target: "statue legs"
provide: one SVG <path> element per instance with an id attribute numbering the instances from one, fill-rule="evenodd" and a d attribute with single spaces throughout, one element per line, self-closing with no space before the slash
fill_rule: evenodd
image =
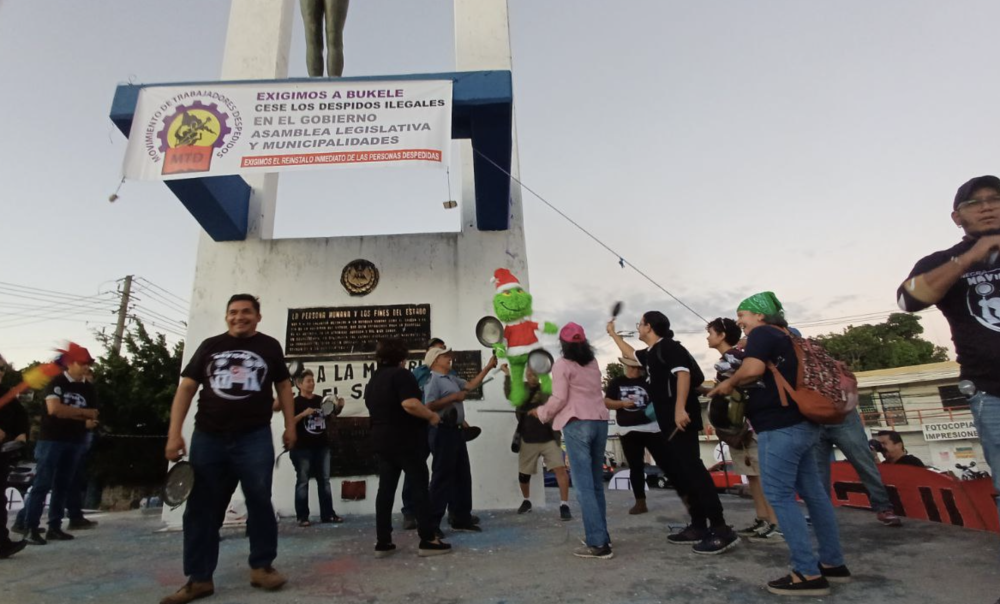
<path id="1" fill-rule="evenodd" d="M 300 7 L 305 28 L 306 56 L 307 70 L 310 77 L 322 77 L 324 68 L 323 53 L 324 44 L 323 37 L 324 30 L 323 26 L 324 20 L 324 0 L 300 0 Z"/>
<path id="2" fill-rule="evenodd" d="M 327 55 L 326 59 L 327 75 L 337 77 L 342 76 L 344 64 L 343 30 L 345 26 L 349 4 L 349 0 L 299 0 L 305 29 L 307 70 L 310 77 L 324 77 L 324 47 Z M 327 40 L 324 44 L 324 33 Z"/>
<path id="3" fill-rule="evenodd" d="M 326 10 L 327 72 L 330 77 L 339 77 L 343 74 L 344 64 L 344 45 L 343 34 L 349 6 L 349 0 L 325 0 Z"/>

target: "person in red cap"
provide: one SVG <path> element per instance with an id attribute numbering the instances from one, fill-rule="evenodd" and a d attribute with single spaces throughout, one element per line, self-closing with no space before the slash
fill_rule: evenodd
<path id="1" fill-rule="evenodd" d="M 555 362 L 552 371 L 553 392 L 545 404 L 530 411 L 528 415 L 536 417 L 544 423 L 552 423 L 553 430 L 561 430 L 572 469 L 578 504 L 582 513 L 586 536 L 584 545 L 573 552 L 576 557 L 607 559 L 613 558 L 610 535 L 607 530 L 606 507 L 603 478 L 603 466 L 608 430 L 609 412 L 605 406 L 601 371 L 582 326 L 572 322 L 564 326 L 559 334 L 562 357 Z"/>
<path id="2" fill-rule="evenodd" d="M 97 397 L 93 384 L 85 379 L 90 367 L 95 361 L 86 348 L 70 343 L 56 361 L 65 371 L 50 381 L 44 393 L 45 409 L 41 419 L 41 433 L 35 448 L 36 473 L 32 488 L 29 492 L 25 504 L 26 513 L 25 524 L 27 543 L 34 545 L 44 545 L 51 540 L 64 541 L 73 539 L 72 535 L 63 531 L 61 527 L 66 503 L 66 496 L 85 448 L 86 422 L 98 420 Z M 49 505 L 48 530 L 43 538 L 39 525 L 46 497 L 51 491 L 52 497 Z"/>

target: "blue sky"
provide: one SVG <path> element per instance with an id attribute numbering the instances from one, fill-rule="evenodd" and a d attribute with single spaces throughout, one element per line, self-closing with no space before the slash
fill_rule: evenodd
<path id="1" fill-rule="evenodd" d="M 952 245 L 961 235 L 948 218 L 953 191 L 970 176 L 998 172 L 994 140 L 998 139 L 995 24 L 1000 22 L 1000 3 L 980 1 L 711 2 L 639 1 L 613 4 L 586 0 L 510 1 L 516 111 L 522 180 L 707 318 L 733 313 L 738 299 L 757 290 L 772 289 L 787 305 L 790 320 L 814 334 L 843 328 L 839 318 L 894 310 L 893 290 L 921 255 Z M 90 330 L 113 321 L 107 296 L 92 299 L 95 313 L 47 320 L 59 307 L 37 310 L 44 302 L 10 293 L 12 284 L 94 297 L 127 273 L 145 278 L 144 315 L 177 330 L 179 298 L 190 296 L 198 225 L 160 183 L 126 183 L 114 205 L 106 200 L 119 184 L 125 140 L 106 118 L 117 83 L 213 80 L 219 76 L 229 2 L 186 0 L 162 3 L 109 0 L 94 2 L 0 0 L 0 115 L 5 116 L 0 146 L 1 251 L 5 259 L 0 291 L 0 350 L 17 364 L 41 357 L 64 338 L 91 343 Z M 641 309 L 660 308 L 670 316 L 693 352 L 704 355 L 700 321 L 525 192 L 524 199 L 532 287 L 539 315 L 598 329 L 613 299 L 625 299 L 627 326 Z M 282 176 L 277 227 L 279 237 L 453 229 L 456 214 L 440 211 L 449 183 L 442 172 L 393 171 L 391 179 L 363 169 Z M 451 1 L 371 0 L 352 4 L 347 26 L 345 76 L 446 71 L 454 69 Z M 948 345 L 948 329 L 935 311 L 924 316 L 929 339 Z M 291 76 L 305 76 L 301 27 L 295 20 Z M 605 353 L 609 342 L 594 338 Z"/>

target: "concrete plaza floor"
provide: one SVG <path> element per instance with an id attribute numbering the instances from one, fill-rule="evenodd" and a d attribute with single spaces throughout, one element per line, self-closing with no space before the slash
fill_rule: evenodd
<path id="1" fill-rule="evenodd" d="M 289 577 L 289 584 L 279 592 L 265 593 L 249 587 L 246 561 L 248 546 L 240 530 L 225 530 L 215 582 L 216 594 L 205 603 L 480 603 L 509 604 L 557 602 L 606 603 L 698 602 L 703 603 L 746 603 L 790 601 L 767 593 L 763 584 L 786 573 L 788 554 L 785 544 L 743 544 L 722 556 L 700 556 L 666 541 L 667 524 L 683 524 L 682 506 L 673 491 L 654 490 L 649 495 L 650 514 L 630 516 L 626 513 L 633 500 L 627 491 L 608 491 L 608 517 L 616 556 L 611 560 L 583 560 L 570 555 L 583 531 L 580 519 L 562 523 L 554 506 L 519 516 L 512 511 L 480 512 L 484 532 L 449 534 L 455 553 L 433 558 L 416 557 L 417 536 L 412 532 L 395 532 L 399 553 L 387 559 L 373 558 L 374 516 L 352 516 L 343 524 L 299 528 L 288 518 L 280 526 L 278 569 Z M 870 512 L 840 508 L 838 514 L 848 564 L 856 577 L 853 583 L 835 586 L 832 597 L 790 599 L 798 602 L 994 604 L 1000 596 L 1000 536 L 910 519 L 901 530 L 882 527 Z M 102 515 L 98 529 L 77 533 L 77 540 L 30 547 L 13 558 L 0 561 L 0 602 L 23 604 L 61 604 L 70 602 L 153 603 L 185 583 L 181 568 L 181 534 L 156 532 L 162 525 L 158 517 L 134 512 Z M 753 517 L 750 501 L 725 495 L 724 503 L 730 523 L 742 526 Z"/>

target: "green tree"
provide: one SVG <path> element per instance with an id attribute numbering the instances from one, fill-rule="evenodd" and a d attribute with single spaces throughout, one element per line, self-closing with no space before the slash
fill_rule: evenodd
<path id="1" fill-rule="evenodd" d="M 883 323 L 872 325 L 849 326 L 840 333 L 831 333 L 816 338 L 833 357 L 847 364 L 852 371 L 865 371 L 939 362 L 948 360 L 947 350 L 920 337 L 923 332 L 919 316 L 907 313 L 894 313 Z"/>
<path id="2" fill-rule="evenodd" d="M 94 368 L 94 380 L 100 407 L 101 437 L 93 452 L 91 464 L 92 477 L 105 484 L 143 485 L 159 483 L 165 475 L 167 465 L 162 453 L 169 421 L 170 406 L 180 376 L 183 342 L 171 347 L 163 334 L 150 334 L 141 321 L 136 320 L 123 336 L 123 355 L 113 352 L 110 335 L 97 334 L 105 349 Z"/>
<path id="3" fill-rule="evenodd" d="M 604 378 L 603 379 L 603 385 L 605 390 L 610 381 L 618 377 L 623 377 L 625 373 L 623 364 L 615 362 L 607 364 Z"/>

